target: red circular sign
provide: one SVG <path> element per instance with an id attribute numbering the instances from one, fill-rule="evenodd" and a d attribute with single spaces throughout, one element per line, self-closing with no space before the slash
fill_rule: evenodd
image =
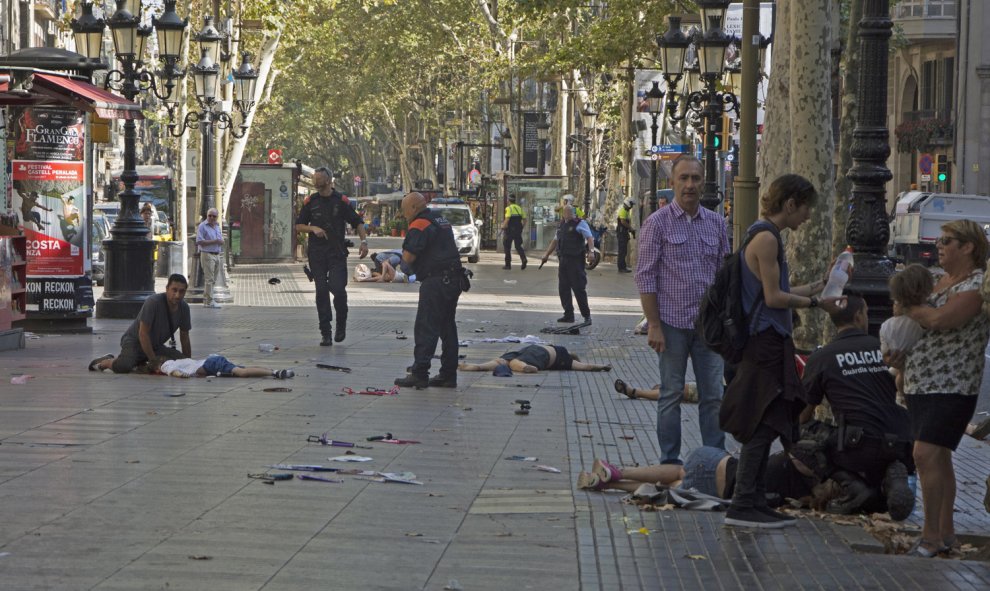
<path id="1" fill-rule="evenodd" d="M 283 164 L 282 150 L 278 149 L 269 149 L 268 152 L 268 164 Z"/>

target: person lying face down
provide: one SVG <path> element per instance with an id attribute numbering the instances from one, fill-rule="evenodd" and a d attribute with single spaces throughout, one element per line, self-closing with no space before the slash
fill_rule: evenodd
<path id="1" fill-rule="evenodd" d="M 294 371 L 290 369 L 273 370 L 268 368 L 236 365 L 223 356 L 217 354 L 213 354 L 204 359 L 155 360 L 148 363 L 151 373 L 158 373 L 168 376 L 185 378 L 214 376 L 221 377 L 273 377 L 277 379 L 286 379 L 294 377 Z"/>
<path id="2" fill-rule="evenodd" d="M 581 362 L 576 354 L 571 354 L 565 347 L 553 345 L 529 345 L 519 350 L 508 352 L 497 358 L 482 364 L 474 364 L 462 363 L 457 367 L 463 371 L 491 371 L 500 366 L 507 366 L 513 371 L 527 373 L 536 373 L 543 370 L 605 371 L 611 371 L 611 366 L 587 363 Z"/>

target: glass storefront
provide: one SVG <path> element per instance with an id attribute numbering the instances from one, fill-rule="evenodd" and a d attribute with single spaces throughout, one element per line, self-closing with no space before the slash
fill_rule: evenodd
<path id="1" fill-rule="evenodd" d="M 526 211 L 527 219 L 525 248 L 544 251 L 553 239 L 560 220 L 559 206 L 563 195 L 567 192 L 566 187 L 567 179 L 563 177 L 524 177 L 506 176 L 504 180 L 503 205 L 499 214 L 498 224 L 501 224 L 504 214 L 504 208 L 508 203 L 508 194 L 517 195 L 517 203 Z"/>

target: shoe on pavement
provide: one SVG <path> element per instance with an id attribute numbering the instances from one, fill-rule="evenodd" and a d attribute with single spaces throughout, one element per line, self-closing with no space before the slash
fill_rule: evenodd
<path id="1" fill-rule="evenodd" d="M 210 302 L 212 303 L 205 303 L 204 306 L 205 308 L 214 309 L 222 309 L 221 305 L 215 302 Z"/>
<path id="2" fill-rule="evenodd" d="M 324 334 L 321 341 L 319 346 L 332 346 L 333 342 L 332 335 L 330 334 Z"/>
<path id="3" fill-rule="evenodd" d="M 591 326 L 592 324 L 592 320 L 590 316 L 583 318 L 583 324 L 587 326 Z"/>
<path id="4" fill-rule="evenodd" d="M 335 342 L 339 343 L 345 340 L 346 336 L 346 326 L 344 323 L 338 322 L 336 329 L 336 333 L 334 337 Z"/>
<path id="5" fill-rule="evenodd" d="M 88 367 L 89 371 L 99 371 L 98 365 L 103 361 L 112 359 L 115 357 L 111 354 L 107 354 L 97 358 L 91 361 Z"/>
<path id="6" fill-rule="evenodd" d="M 618 272 L 621 273 L 632 273 L 632 270 L 627 268 L 621 268 L 623 269 L 618 269 Z"/>
<path id="7" fill-rule="evenodd" d="M 288 379 L 294 377 L 294 371 L 291 369 L 281 369 L 273 372 L 273 376 L 277 379 Z"/>
<path id="8" fill-rule="evenodd" d="M 725 526 L 746 527 L 760 529 L 778 529 L 795 525 L 793 521 L 782 520 L 767 514 L 755 508 L 748 508 L 742 509 L 730 507 L 727 512 L 724 522 Z"/>
<path id="9" fill-rule="evenodd" d="M 579 474 L 577 482 L 577 488 L 583 490 L 601 491 L 605 489 L 605 484 L 599 480 L 598 476 L 593 473 L 585 472 L 581 471 Z"/>
<path id="10" fill-rule="evenodd" d="M 894 461 L 886 468 L 884 480 L 882 485 L 890 518 L 895 521 L 903 521 L 911 515 L 915 502 L 915 496 L 908 483 L 908 474 L 906 466 L 899 461 Z"/>
<path id="11" fill-rule="evenodd" d="M 622 480 L 622 473 L 620 469 L 604 460 L 596 458 L 593 462 L 592 469 L 592 473 L 595 474 L 602 483 L 614 482 Z"/>
<path id="12" fill-rule="evenodd" d="M 427 384 L 431 387 L 453 388 L 457 388 L 457 383 L 456 376 L 450 377 L 446 377 L 438 375 L 429 379 Z"/>
<path id="13" fill-rule="evenodd" d="M 754 507 L 759 512 L 784 522 L 792 523 L 796 523 L 796 517 L 777 511 L 767 506 Z"/>
<path id="14" fill-rule="evenodd" d="M 524 270 L 527 266 L 528 260 L 524 258 L 521 263 L 521 270 Z"/>
<path id="15" fill-rule="evenodd" d="M 501 268 L 504 270 L 509 270 L 511 269 L 511 265 L 505 265 Z"/>
<path id="16" fill-rule="evenodd" d="M 428 388 L 430 385 L 430 381 L 428 377 L 422 376 L 417 376 L 413 374 L 408 374 L 404 377 L 395 379 L 393 384 L 402 387 L 412 387 L 419 389 Z"/>
<path id="17" fill-rule="evenodd" d="M 561 323 L 574 323 L 576 319 L 572 316 L 564 316 L 562 317 L 557 319 L 556 322 Z"/>

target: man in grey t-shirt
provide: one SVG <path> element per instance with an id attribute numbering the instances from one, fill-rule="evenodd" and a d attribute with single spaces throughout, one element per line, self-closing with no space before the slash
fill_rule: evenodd
<path id="1" fill-rule="evenodd" d="M 106 355 L 92 361 L 89 365 L 90 371 L 100 371 L 111 368 L 114 373 L 129 373 L 138 366 L 150 360 L 160 360 L 189 358 L 192 354 L 189 333 L 191 326 L 190 306 L 183 300 L 188 286 L 186 278 L 180 274 L 174 274 L 169 277 L 165 293 L 152 295 L 146 300 L 137 317 L 121 337 L 121 352 L 116 358 L 112 355 Z M 174 332 L 179 329 L 181 353 L 175 348 Z"/>

